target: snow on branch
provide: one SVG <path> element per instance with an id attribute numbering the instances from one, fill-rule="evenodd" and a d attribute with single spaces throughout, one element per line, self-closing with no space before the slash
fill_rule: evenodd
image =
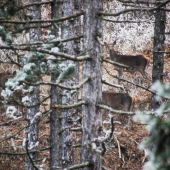
<path id="1" fill-rule="evenodd" d="M 48 51 L 50 50 L 45 50 L 42 48 L 36 48 L 26 47 L 22 47 L 6 46 L 0 46 L 0 49 L 4 49 L 15 50 L 30 51 L 33 51 L 47 54 L 57 56 L 59 56 L 69 60 L 77 61 L 88 60 L 86 59 L 91 59 L 91 57 L 89 55 L 79 56 L 70 55 L 65 53 L 58 52 Z"/>
<path id="2" fill-rule="evenodd" d="M 54 105 L 53 108 L 57 110 L 62 109 L 69 109 L 77 107 L 83 105 L 87 104 L 87 102 L 83 100 L 84 101 L 81 101 L 77 103 L 70 105 Z"/>
<path id="3" fill-rule="evenodd" d="M 101 104 L 97 104 L 97 105 L 100 109 L 104 109 L 109 111 L 111 113 L 122 115 L 135 115 L 135 112 L 130 112 L 119 110 L 112 109 L 112 108 L 106 105 Z"/>
<path id="4" fill-rule="evenodd" d="M 25 81 L 22 82 L 28 85 L 34 86 L 45 85 L 49 85 L 58 86 L 58 87 L 70 90 L 79 89 L 87 82 L 91 79 L 88 77 L 84 79 L 79 85 L 73 86 L 67 86 L 63 85 L 60 83 L 46 82 L 38 81 L 40 82 L 34 83 L 29 83 Z"/>
<path id="5" fill-rule="evenodd" d="M 29 101 L 30 101 L 28 96 L 26 96 L 23 102 L 26 103 L 25 105 L 21 103 L 15 99 L 10 100 L 8 103 L 13 104 L 13 103 L 26 108 L 31 108 L 37 106 L 41 104 L 45 101 L 51 97 L 51 95 L 49 95 L 49 96 L 45 98 L 41 101 L 33 105 L 29 105 Z"/>

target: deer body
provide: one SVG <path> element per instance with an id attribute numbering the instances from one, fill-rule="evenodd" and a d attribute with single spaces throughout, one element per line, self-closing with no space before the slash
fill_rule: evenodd
<path id="1" fill-rule="evenodd" d="M 116 66 L 115 65 L 115 70 L 117 70 L 119 75 L 119 77 L 121 77 L 123 73 L 123 71 L 124 71 L 128 72 L 133 73 L 137 71 L 140 72 L 143 77 L 147 75 L 145 73 L 145 69 L 147 65 L 148 63 L 149 65 L 150 59 L 150 58 L 145 55 L 121 55 L 117 54 L 114 50 L 113 45 L 107 45 L 107 46 L 109 49 L 110 57 L 112 61 L 116 61 L 116 62 L 126 65 L 130 67 L 130 69 L 126 70 L 125 71 L 122 67 Z"/>
<path id="2" fill-rule="evenodd" d="M 106 92 L 102 92 L 103 102 L 105 104 L 106 104 L 114 109 L 119 110 L 130 111 L 131 106 L 135 103 L 135 99 L 136 100 L 134 96 L 132 96 L 127 93 L 122 93 Z"/>

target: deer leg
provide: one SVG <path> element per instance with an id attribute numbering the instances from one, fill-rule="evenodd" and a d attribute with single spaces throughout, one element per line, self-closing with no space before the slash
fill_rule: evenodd
<path id="1" fill-rule="evenodd" d="M 123 74 L 123 69 L 121 68 L 117 70 L 118 72 L 118 77 L 121 78 Z M 118 79 L 118 83 L 120 86 L 120 81 L 122 80 Z"/>

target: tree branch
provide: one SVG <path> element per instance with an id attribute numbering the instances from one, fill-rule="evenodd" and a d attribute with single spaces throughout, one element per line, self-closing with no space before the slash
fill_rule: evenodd
<path id="1" fill-rule="evenodd" d="M 120 85 L 110 83 L 105 80 L 102 80 L 102 84 L 103 83 L 110 86 L 123 89 L 124 91 L 124 87 Z"/>
<path id="2" fill-rule="evenodd" d="M 90 165 L 90 163 L 88 162 L 84 162 L 86 163 L 77 164 L 70 167 L 63 169 L 66 170 L 74 170 L 80 168 L 86 167 Z"/>
<path id="3" fill-rule="evenodd" d="M 72 19 L 73 18 L 75 18 L 79 16 L 84 15 L 84 12 L 82 11 L 80 12 L 79 12 L 75 14 L 68 16 L 63 17 L 56 19 L 41 20 L 37 20 L 25 21 L 19 21 L 5 20 L 0 20 L 0 23 L 4 23 L 19 24 L 27 24 L 36 23 L 40 23 L 55 22 L 59 22 Z"/>
<path id="4" fill-rule="evenodd" d="M 54 39 L 50 41 L 47 40 L 43 41 L 34 42 L 30 44 L 31 43 L 19 44 L 13 44 L 11 45 L 18 46 L 24 46 L 37 45 L 48 44 L 53 43 L 66 42 L 74 40 L 76 40 L 80 39 L 84 37 L 83 35 L 78 35 L 80 36 L 77 36 L 65 39 Z"/>
<path id="5" fill-rule="evenodd" d="M 112 109 L 112 108 L 106 105 L 101 104 L 97 104 L 97 105 L 100 109 L 104 109 L 110 112 L 111 113 L 122 115 L 131 115 L 129 116 L 134 115 L 135 115 L 135 112 L 127 112 L 125 111 Z"/>
<path id="6" fill-rule="evenodd" d="M 39 105 L 51 97 L 51 95 L 49 95 L 49 96 L 45 98 L 41 101 L 38 103 L 37 103 L 34 105 L 29 106 L 25 105 L 14 99 L 13 98 L 10 102 L 9 100 L 9 103 L 15 103 L 20 106 L 27 108 L 31 108 Z"/>
<path id="7" fill-rule="evenodd" d="M 143 8 L 137 8 L 125 9 L 116 13 L 109 13 L 101 11 L 98 12 L 99 15 L 108 16 L 118 16 L 122 14 L 124 14 L 130 12 L 139 11 L 144 12 L 142 11 L 151 12 L 157 10 L 164 6 L 168 3 L 169 3 L 169 0 L 168 0 L 164 2 L 163 2 L 156 7 L 152 8 L 147 8 L 141 7 Z"/>
<path id="8" fill-rule="evenodd" d="M 59 109 L 69 109 L 77 107 L 82 105 L 86 105 L 88 103 L 85 101 L 80 101 L 80 102 L 70 105 L 54 105 L 53 108 L 58 110 Z"/>
<path id="9" fill-rule="evenodd" d="M 59 56 L 69 60 L 77 61 L 88 60 L 86 59 L 90 59 L 92 58 L 88 55 L 82 56 L 77 56 L 71 55 L 64 53 L 58 52 L 54 52 L 47 50 L 46 50 L 39 48 L 23 47 L 6 46 L 5 46 L 0 46 L 0 49 L 4 49 L 15 50 L 30 51 L 33 51 L 47 54 L 57 56 Z"/>
<path id="10" fill-rule="evenodd" d="M 0 150 L 0 154 L 14 155 L 24 155 L 28 153 L 26 152 L 1 152 Z M 30 153 L 39 152 L 43 152 L 41 151 L 47 150 L 51 148 L 51 146 L 48 146 L 48 147 L 36 150 L 27 151 Z"/>
<path id="11" fill-rule="evenodd" d="M 9 136 L 1 140 L 0 139 L 0 143 L 13 137 L 25 129 L 29 127 L 30 126 L 28 125 L 22 128 L 12 135 Z M 47 111 L 46 110 L 43 114 L 45 115 L 41 118 L 40 118 L 36 121 L 30 125 L 31 126 L 42 120 L 44 118 L 50 113 L 53 111 L 51 110 Z"/>
<path id="12" fill-rule="evenodd" d="M 76 89 L 80 89 L 81 87 L 82 86 L 91 79 L 88 77 L 84 79 L 79 85 L 73 86 L 66 86 L 59 83 L 48 82 L 44 82 L 40 81 L 36 83 L 29 83 L 25 81 L 22 82 L 26 84 L 29 85 L 33 86 L 46 85 L 50 85 L 57 86 L 61 88 L 72 90 Z"/>
<path id="13" fill-rule="evenodd" d="M 130 67 L 126 65 L 120 63 L 107 59 L 106 59 L 102 57 L 102 59 L 101 57 L 102 61 L 112 64 L 117 66 L 127 68 L 125 69 L 130 69 Z"/>

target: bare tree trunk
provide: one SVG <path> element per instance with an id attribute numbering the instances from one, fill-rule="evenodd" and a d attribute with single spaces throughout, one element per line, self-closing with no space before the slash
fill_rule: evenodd
<path id="1" fill-rule="evenodd" d="M 38 141 L 39 123 L 37 122 L 28 128 L 27 133 L 28 133 L 27 137 L 28 146 L 26 145 L 27 146 L 29 150 L 34 150 L 38 149 L 37 143 Z M 31 170 L 35 169 L 32 162 L 33 161 L 36 166 L 36 161 L 38 158 L 38 152 L 36 152 L 31 154 L 30 155 L 32 161 L 30 159 L 28 155 L 26 155 L 26 160 L 25 169 L 27 170 Z M 28 124 L 35 123 L 31 120 L 37 121 L 37 119 L 34 119 L 34 117 L 39 111 L 39 105 L 28 109 L 27 114 Z M 38 41 L 40 40 L 41 32 L 40 28 L 33 28 L 35 29 L 30 29 L 29 35 L 30 41 L 31 42 Z M 40 20 L 41 18 L 41 10 L 40 6 L 34 6 L 30 7 L 30 12 L 32 20 L 36 20 L 36 19 Z M 40 91 L 39 90 L 39 86 L 35 87 L 34 93 L 29 96 L 30 104 L 31 105 L 38 103 L 39 103 L 39 95 Z M 35 0 L 31 0 L 31 3 L 36 2 L 38 2 Z M 38 27 L 38 24 L 31 24 L 31 26 L 33 25 Z"/>
<path id="2" fill-rule="evenodd" d="M 159 81 L 163 82 L 163 77 L 164 59 L 164 53 L 159 51 L 164 51 L 164 47 L 165 33 L 166 15 L 164 8 L 158 9 L 155 15 L 155 20 L 154 41 L 154 45 L 153 62 L 152 79 L 152 83 L 153 83 L 157 80 L 161 80 Z M 156 101 L 154 95 L 152 97 L 152 107 L 154 110 L 160 106 L 161 102 Z"/>
<path id="3" fill-rule="evenodd" d="M 59 131 L 62 127 L 61 119 L 59 118 L 61 115 L 62 114 L 58 111 L 53 109 L 52 113 L 50 115 L 50 140 L 51 144 L 50 155 L 50 168 L 53 169 L 57 168 L 57 167 L 61 168 L 62 166 L 62 136 L 63 135 L 59 134 Z M 51 88 L 51 108 L 56 104 L 61 104 L 61 90 L 59 87 L 53 86 Z M 60 2 L 54 1 L 52 4 L 51 9 L 52 7 L 52 19 L 55 19 L 61 17 L 62 7 L 62 3 Z M 60 23 L 56 23 L 52 32 L 56 37 L 57 38 L 59 37 L 60 33 L 61 24 Z M 54 74 L 52 74 L 51 81 L 55 82 L 56 78 Z"/>
<path id="4" fill-rule="evenodd" d="M 101 155 L 92 150 L 92 145 L 95 146 L 100 147 L 100 143 L 95 140 L 95 138 L 98 138 L 101 134 L 100 130 L 102 125 L 102 115 L 101 111 L 95 105 L 102 100 L 102 86 L 101 82 L 102 74 L 102 67 L 100 57 L 102 53 L 102 49 L 101 45 L 97 42 L 97 36 L 102 37 L 102 27 L 101 20 L 96 17 L 98 11 L 102 9 L 102 0 L 84 0 L 84 9 L 85 13 L 84 18 L 84 50 L 86 51 L 91 50 L 87 53 L 94 59 L 84 61 L 83 70 L 83 78 L 90 77 L 91 81 L 87 83 L 83 86 L 83 94 L 82 98 L 88 102 L 88 104 L 82 107 L 82 139 L 81 158 L 81 162 L 84 163 L 87 161 L 90 161 L 90 166 L 83 168 L 85 170 L 100 170 L 102 162 L 101 161 Z"/>
<path id="5" fill-rule="evenodd" d="M 63 132 L 63 152 L 62 157 L 64 160 L 63 168 L 69 167 L 67 166 L 74 164 L 75 160 L 75 152 L 73 148 L 71 147 L 74 142 L 72 142 L 76 140 L 76 132 L 73 132 L 68 129 Z M 81 26 L 77 24 L 80 23 L 80 17 L 79 17 L 72 20 L 68 20 L 63 22 L 62 27 L 62 38 L 65 39 L 79 35 L 81 30 Z M 73 14 L 77 11 L 74 9 L 80 6 L 81 1 L 79 0 L 63 0 L 63 16 L 68 16 Z M 79 53 L 78 48 L 80 48 L 80 42 L 71 41 L 64 43 L 64 45 L 63 52 L 66 53 L 74 55 L 76 55 Z M 66 105 L 77 102 L 77 97 L 72 98 L 74 97 L 68 95 L 68 91 L 67 90 L 63 90 L 62 104 Z M 69 122 L 68 119 L 70 119 L 70 118 L 65 118 L 67 119 L 63 119 L 63 128 L 69 126 L 73 125 L 73 122 Z M 64 109 L 66 110 L 63 110 L 63 116 L 64 118 L 76 110 L 74 109 L 68 110 Z M 64 83 L 65 85 L 70 86 L 73 82 L 75 85 L 78 77 L 78 76 L 74 78 L 74 82 L 73 80 L 69 80 Z M 69 60 L 65 62 L 66 65 L 73 64 L 74 64 L 74 62 Z M 75 118 L 75 114 L 72 118 L 71 119 L 73 119 Z M 77 68 L 79 67 L 77 63 Z"/>

